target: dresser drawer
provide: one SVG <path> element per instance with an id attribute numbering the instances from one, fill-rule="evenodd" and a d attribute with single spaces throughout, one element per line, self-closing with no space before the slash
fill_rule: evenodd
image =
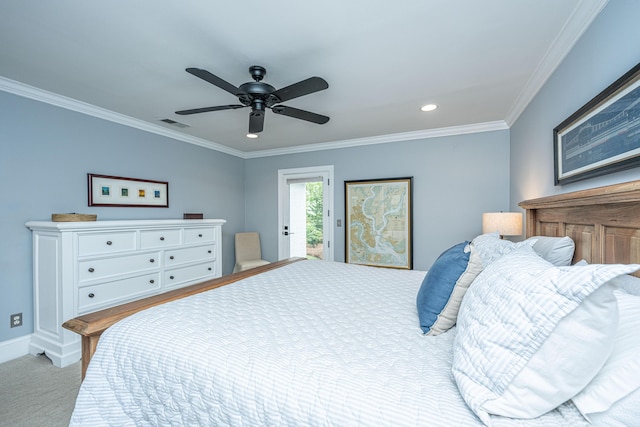
<path id="1" fill-rule="evenodd" d="M 164 264 L 165 268 L 181 264 L 207 260 L 215 260 L 214 250 L 216 245 L 205 245 L 207 246 L 188 247 L 179 249 L 167 250 L 164 254 Z"/>
<path id="2" fill-rule="evenodd" d="M 146 253 L 139 253 L 116 257 L 108 258 L 85 260 L 78 263 L 79 269 L 78 276 L 80 282 L 99 279 L 107 277 L 130 273 L 141 272 L 147 270 L 160 269 L 160 252 L 148 252 Z"/>
<path id="3" fill-rule="evenodd" d="M 140 244 L 142 249 L 149 248 L 155 248 L 181 245 L 181 229 L 164 229 L 162 230 L 144 230 L 140 232 Z"/>
<path id="4" fill-rule="evenodd" d="M 205 243 L 214 242 L 215 240 L 215 230 L 212 228 L 188 228 L 184 230 L 184 240 L 185 244 Z"/>
<path id="5" fill-rule="evenodd" d="M 104 254 L 125 251 L 135 250 L 136 246 L 136 231 L 127 231 L 125 232 L 91 233 L 92 234 L 78 234 L 78 255 L 81 256 Z"/>
<path id="6" fill-rule="evenodd" d="M 30 351 L 49 355 L 55 366 L 64 367 L 81 360 L 80 336 L 60 327 L 63 323 L 71 318 L 183 287 L 221 276 L 221 228 L 225 221 L 216 219 L 196 220 L 164 219 L 159 220 L 105 220 L 90 222 L 76 222 L 30 221 L 25 225 L 32 230 L 34 315 L 33 332 L 30 338 Z"/>
<path id="7" fill-rule="evenodd" d="M 160 273 L 154 273 L 141 276 L 95 285 L 78 288 L 78 313 L 80 314 L 92 311 L 124 301 L 136 299 L 149 294 L 158 293 L 161 287 L 160 278 Z"/>
<path id="8" fill-rule="evenodd" d="M 217 277 L 216 264 L 215 260 L 210 262 L 165 271 L 164 276 L 164 286 L 168 288 L 176 286 L 183 283 L 200 279 L 204 280 L 208 278 Z"/>

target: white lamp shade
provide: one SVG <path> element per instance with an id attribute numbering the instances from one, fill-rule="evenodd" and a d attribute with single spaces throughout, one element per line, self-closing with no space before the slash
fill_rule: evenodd
<path id="1" fill-rule="evenodd" d="M 483 213 L 482 220 L 482 230 L 483 234 L 486 233 L 498 232 L 502 236 L 518 236 L 522 234 L 523 224 L 522 214 L 515 212 L 490 212 L 488 213 Z"/>

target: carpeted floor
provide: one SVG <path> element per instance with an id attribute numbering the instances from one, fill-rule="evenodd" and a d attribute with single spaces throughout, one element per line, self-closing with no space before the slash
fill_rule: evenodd
<path id="1" fill-rule="evenodd" d="M 28 355 L 0 364 L 0 427 L 31 427 L 48 426 L 55 427 L 68 425 L 81 382 L 81 369 L 80 362 L 61 369 L 53 366 L 50 360 L 44 355 L 36 357 Z"/>

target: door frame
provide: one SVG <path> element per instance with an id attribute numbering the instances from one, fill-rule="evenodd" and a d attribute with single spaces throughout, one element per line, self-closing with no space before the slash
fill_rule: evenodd
<path id="1" fill-rule="evenodd" d="M 288 209 L 289 205 L 287 185 L 287 179 L 299 179 L 322 176 L 324 188 L 323 193 L 323 201 L 325 212 L 323 226 L 324 242 L 323 253 L 325 261 L 333 261 L 335 244 L 334 239 L 333 217 L 335 216 L 333 207 L 334 195 L 334 165 L 325 165 L 323 166 L 318 166 L 298 168 L 282 169 L 278 169 L 278 255 L 280 260 L 288 258 L 289 254 L 285 252 L 282 232 L 284 224 L 284 208 Z"/>

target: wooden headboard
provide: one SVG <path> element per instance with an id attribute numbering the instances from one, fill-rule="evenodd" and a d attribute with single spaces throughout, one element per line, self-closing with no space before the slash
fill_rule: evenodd
<path id="1" fill-rule="evenodd" d="M 563 237 L 570 236 L 576 244 L 574 262 L 583 259 L 590 263 L 640 263 L 640 180 L 631 182 L 523 201 L 518 205 L 526 210 L 526 237 L 538 235 Z"/>

